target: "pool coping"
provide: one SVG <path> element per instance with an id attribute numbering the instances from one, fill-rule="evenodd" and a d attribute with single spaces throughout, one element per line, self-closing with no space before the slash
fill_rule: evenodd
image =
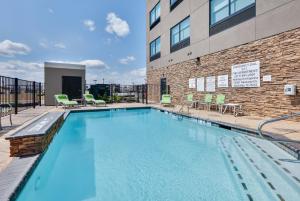
<path id="1" fill-rule="evenodd" d="M 7 168 L 0 172 L 0 201 L 11 201 L 16 200 L 19 194 L 35 169 L 43 157 L 47 150 L 47 148 L 43 153 L 32 156 L 24 157 L 15 157 L 12 161 Z M 133 107 L 107 108 L 87 109 L 79 109 L 67 110 L 63 112 L 63 116 L 64 120 L 60 128 L 62 127 L 69 114 L 74 113 L 86 112 L 109 111 L 127 110 L 142 109 L 153 109 L 169 113 L 185 118 L 189 119 L 193 119 L 207 123 L 211 124 L 213 126 L 237 132 L 245 135 L 249 135 L 253 137 L 258 137 L 258 133 L 256 130 L 232 124 L 199 117 L 192 115 L 179 113 L 158 107 L 152 106 L 135 106 Z M 292 155 L 292 156 L 297 158 L 297 150 L 296 152 L 290 147 L 283 146 L 278 143 L 274 143 L 282 149 Z M 270 132 L 264 132 L 265 137 L 272 137 L 269 135 L 277 135 Z M 37 119 L 28 125 L 33 124 L 40 119 Z M 17 131 L 10 135 L 14 135 Z"/>

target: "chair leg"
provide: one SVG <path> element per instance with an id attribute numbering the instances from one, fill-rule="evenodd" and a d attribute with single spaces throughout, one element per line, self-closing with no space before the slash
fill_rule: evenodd
<path id="1" fill-rule="evenodd" d="M 12 127 L 12 115 L 10 111 L 10 124 Z"/>

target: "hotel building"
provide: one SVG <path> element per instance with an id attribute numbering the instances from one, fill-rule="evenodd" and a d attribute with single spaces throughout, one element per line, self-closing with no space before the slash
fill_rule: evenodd
<path id="1" fill-rule="evenodd" d="M 179 104 L 186 99 L 187 94 L 194 94 L 194 99 L 203 100 L 204 94 L 210 93 L 226 95 L 226 102 L 241 104 L 246 115 L 275 116 L 292 112 L 300 111 L 300 0 L 159 0 L 147 0 L 147 77 L 149 100 L 158 102 L 162 94 L 168 93 L 172 95 L 173 104 Z"/>

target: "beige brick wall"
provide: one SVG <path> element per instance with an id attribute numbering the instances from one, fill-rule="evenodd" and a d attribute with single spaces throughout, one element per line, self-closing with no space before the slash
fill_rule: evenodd
<path id="1" fill-rule="evenodd" d="M 197 92 L 196 89 L 188 89 L 188 82 L 189 78 L 216 76 L 225 74 L 229 75 L 229 88 L 217 88 L 217 82 L 215 94 L 221 93 L 226 95 L 226 102 L 239 103 L 243 105 L 244 111 L 247 115 L 269 116 L 271 117 L 292 112 L 300 111 L 300 28 L 286 32 L 267 38 L 211 54 L 200 57 L 200 64 L 195 59 L 176 64 L 169 66 L 158 68 L 147 68 L 147 77 L 149 100 L 159 102 L 160 86 L 160 78 L 166 77 L 174 103 L 177 104 L 181 102 L 188 93 L 193 93 L 196 99 L 203 100 L 203 95 L 208 92 Z M 231 66 L 235 64 L 248 63 L 246 62 L 260 61 L 261 87 L 257 88 L 231 88 Z M 285 84 L 297 84 L 297 96 L 285 96 L 283 90 Z M 272 75 L 272 82 L 263 82 L 262 77 L 265 75 Z"/>

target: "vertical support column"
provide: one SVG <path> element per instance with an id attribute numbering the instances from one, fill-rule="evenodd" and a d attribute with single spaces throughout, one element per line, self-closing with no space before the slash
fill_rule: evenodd
<path id="1" fill-rule="evenodd" d="M 39 106 L 41 106 L 41 105 L 42 99 L 41 101 L 42 96 L 42 92 L 41 83 L 39 83 Z"/>
<path id="2" fill-rule="evenodd" d="M 18 78 L 15 78 L 14 89 L 14 91 L 15 95 L 14 93 L 15 97 L 15 114 L 19 113 L 18 112 L 18 89 L 19 91 L 18 86 Z"/>

